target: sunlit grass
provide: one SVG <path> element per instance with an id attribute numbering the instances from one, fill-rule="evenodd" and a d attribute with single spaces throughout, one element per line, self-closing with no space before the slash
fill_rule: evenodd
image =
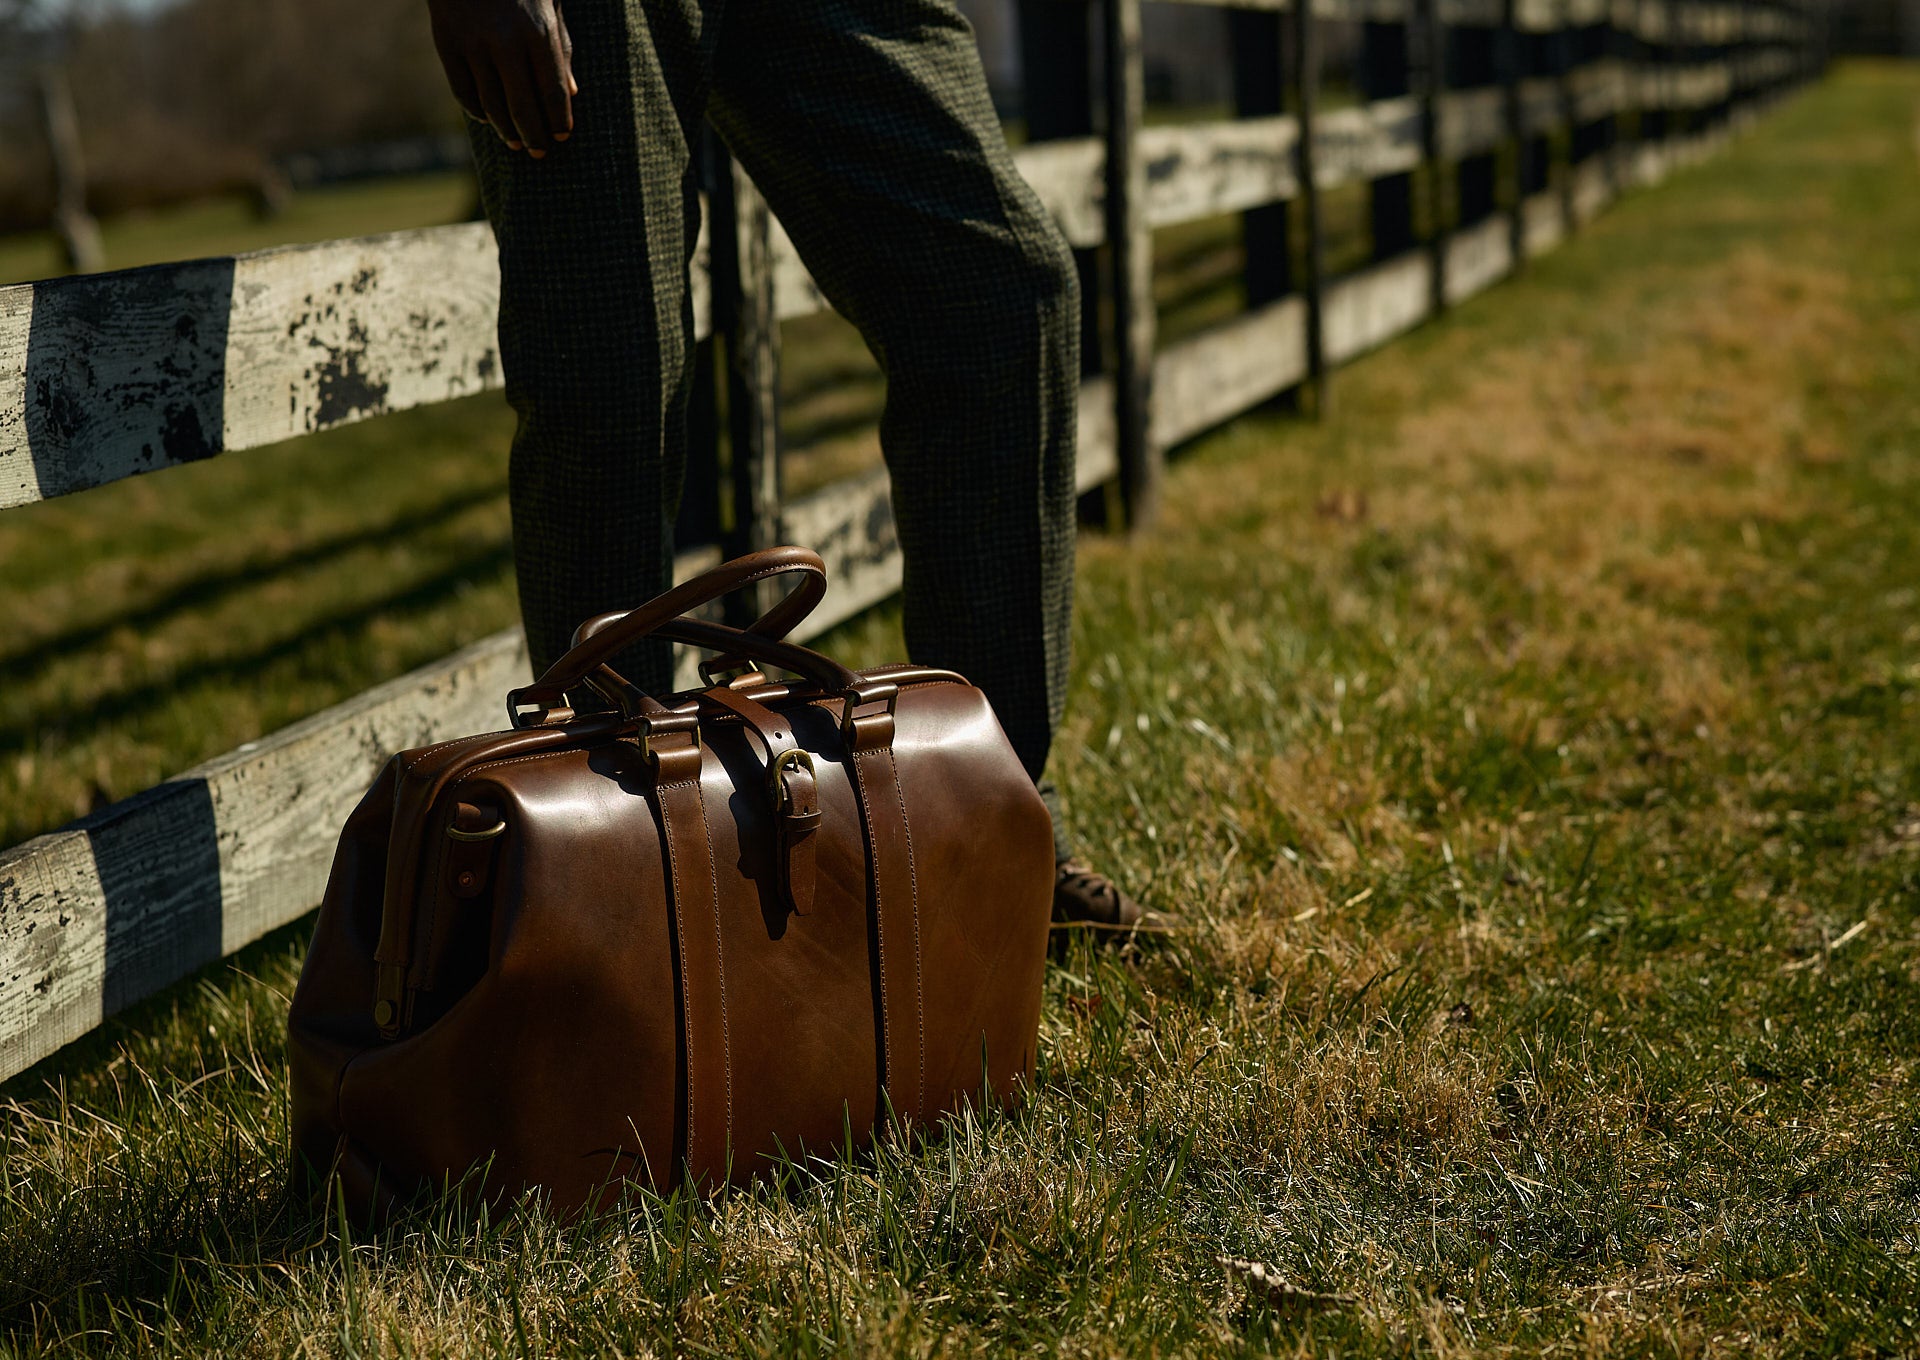
<path id="1" fill-rule="evenodd" d="M 1153 534 L 1082 541 L 1076 684 L 1056 766 L 1087 855 L 1193 925 L 1179 947 L 1140 955 L 1070 952 L 1049 974 L 1038 1097 L 1023 1111 L 706 1205 L 649 1200 L 586 1225 L 428 1213 L 375 1242 L 345 1241 L 285 1192 L 284 1003 L 305 944 L 298 925 L 127 1014 L 1 1092 L 0 1317 L 19 1352 L 338 1354 L 780 1353 L 1854 1355 L 1910 1353 L 1920 1320 L 1920 1146 L 1915 1085 L 1920 1023 L 1920 391 L 1911 378 L 1920 343 L 1920 70 L 1861 64 L 1781 110 L 1722 158 L 1622 204 L 1524 275 L 1337 375 L 1330 416 L 1318 425 L 1256 414 L 1208 438 L 1175 464 Z M 345 602 L 449 574 L 448 543 L 498 533 L 499 417 L 476 405 L 471 438 L 379 421 L 403 448 L 447 439 L 409 485 L 375 456 L 344 464 L 388 514 L 424 517 L 379 547 L 315 541 L 385 521 L 273 498 L 267 458 L 250 493 L 196 490 L 200 515 L 243 526 L 258 504 L 288 517 L 284 542 L 251 527 L 212 547 L 130 502 L 88 541 L 74 501 L 75 570 L 63 573 L 55 536 L 0 542 L 0 561 L 108 638 L 21 664 L 38 713 L 65 687 L 111 706 L 119 681 L 88 679 L 79 657 L 133 645 L 111 622 L 117 601 L 161 637 L 207 607 L 249 626 L 218 584 L 266 550 L 312 557 L 313 590 Z M 274 675 L 352 690 L 431 631 L 477 630 L 511 612 L 499 568 L 464 595 L 381 608 Z M 1218 1254 L 1248 1257 L 1340 1302 L 1298 1314 L 1263 1307 L 1223 1272 Z M 899 656 L 897 616 L 876 610 L 827 642 L 852 663 Z M 37 755 L 45 779 L 90 728 L 79 715 Z M 55 637 L 52 606 L 8 621 L 26 639 Z M 300 608 L 290 591 L 251 617 Z"/>

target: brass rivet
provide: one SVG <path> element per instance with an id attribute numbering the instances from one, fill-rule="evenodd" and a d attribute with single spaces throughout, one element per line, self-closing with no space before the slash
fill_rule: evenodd
<path id="1" fill-rule="evenodd" d="M 471 871 L 463 871 L 459 873 L 457 880 L 460 887 L 467 888 L 472 887 L 475 881 L 475 874 Z"/>
<path id="2" fill-rule="evenodd" d="M 394 1001 L 382 999 L 376 1004 L 374 1015 L 377 1025 L 384 1027 L 391 1025 L 395 1018 L 397 1010 Z"/>

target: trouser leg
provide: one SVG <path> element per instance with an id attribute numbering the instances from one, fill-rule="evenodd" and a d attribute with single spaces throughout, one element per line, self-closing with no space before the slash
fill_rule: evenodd
<path id="1" fill-rule="evenodd" d="M 858 326 L 887 376 L 887 398 L 881 428 L 904 564 L 905 629 L 913 660 L 960 670 L 984 690 L 1029 772 L 1039 778 L 1064 701 L 1070 644 L 1079 319 L 1076 271 L 1058 230 L 1013 165 L 991 106 L 972 33 L 948 0 L 731 0 L 715 58 L 712 118 L 769 201 L 829 300 Z"/>
<path id="2" fill-rule="evenodd" d="M 705 100 L 714 32 L 706 0 L 592 0 L 567 6 L 577 80 L 576 133 L 541 162 L 508 150 L 484 124 L 472 129 L 483 200 L 499 244 L 502 284 L 499 337 L 508 398 L 520 417 L 510 463 L 510 499 L 522 615 L 536 672 L 564 651 L 575 624 L 591 614 L 636 605 L 670 585 L 674 517 L 682 484 L 692 328 L 687 268 L 699 224 L 691 155 Z M 670 686 L 668 648 L 658 643 L 618 659 L 633 680 L 658 692 Z"/>

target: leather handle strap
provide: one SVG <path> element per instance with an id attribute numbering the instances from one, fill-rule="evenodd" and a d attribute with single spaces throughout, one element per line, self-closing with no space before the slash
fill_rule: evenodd
<path id="1" fill-rule="evenodd" d="M 868 678 L 817 652 L 790 642 L 760 637 L 747 630 L 712 621 L 682 618 L 658 626 L 655 636 L 709 650 L 725 652 L 793 672 L 846 702 L 843 725 L 856 705 L 897 695 L 898 683 L 886 677 Z M 655 721 L 666 718 L 670 711 L 604 663 L 587 676 L 587 682 L 631 716 L 645 716 Z M 509 712 L 518 723 L 522 705 L 531 701 L 532 688 L 512 692 L 509 697 Z"/>
<path id="2" fill-rule="evenodd" d="M 598 615 L 584 622 L 575 632 L 573 646 L 530 686 L 512 691 L 509 708 L 536 707 L 556 710 L 564 704 L 565 692 L 577 686 L 620 651 L 652 635 L 680 617 L 749 584 L 779 576 L 798 575 L 801 582 L 748 630 L 734 630 L 744 636 L 752 635 L 778 640 L 808 615 L 826 593 L 826 570 L 820 556 L 804 548 L 790 546 L 768 549 L 738 558 L 686 581 L 632 610 Z"/>
<path id="3" fill-rule="evenodd" d="M 798 743 L 790 721 L 736 690 L 723 686 L 704 691 L 699 700 L 737 715 L 758 734 L 767 752 L 768 799 L 776 832 L 776 862 L 779 888 L 784 906 L 803 917 L 812 910 L 815 893 L 815 839 L 822 820 L 813 755 Z"/>

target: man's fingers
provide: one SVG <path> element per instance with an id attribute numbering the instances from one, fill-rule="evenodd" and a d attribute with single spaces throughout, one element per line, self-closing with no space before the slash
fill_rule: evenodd
<path id="1" fill-rule="evenodd" d="M 506 94 L 495 66 L 489 57 L 483 57 L 473 63 L 472 69 L 484 115 L 499 136 L 512 150 L 522 150 L 523 142 L 515 128 Z"/>
<path id="2" fill-rule="evenodd" d="M 533 74 L 544 108 L 546 124 L 555 141 L 564 141 L 571 133 L 573 122 L 571 103 L 571 77 L 559 27 L 556 22 L 548 50 L 533 56 Z"/>
<path id="3" fill-rule="evenodd" d="M 543 157 L 553 145 L 530 57 L 526 54 L 507 49 L 497 51 L 498 61 L 497 71 L 503 87 L 512 122 L 518 134 L 518 139 L 535 158 Z"/>
<path id="4" fill-rule="evenodd" d="M 484 119 L 485 115 L 478 90 L 467 62 L 463 55 L 444 44 L 437 29 L 434 34 L 434 42 L 453 97 L 470 118 Z"/>
<path id="5" fill-rule="evenodd" d="M 559 39 L 565 77 L 569 95 L 578 96 L 579 88 L 572 69 L 573 45 L 569 30 L 566 25 L 562 8 L 556 3 L 555 10 L 555 23 Z"/>

